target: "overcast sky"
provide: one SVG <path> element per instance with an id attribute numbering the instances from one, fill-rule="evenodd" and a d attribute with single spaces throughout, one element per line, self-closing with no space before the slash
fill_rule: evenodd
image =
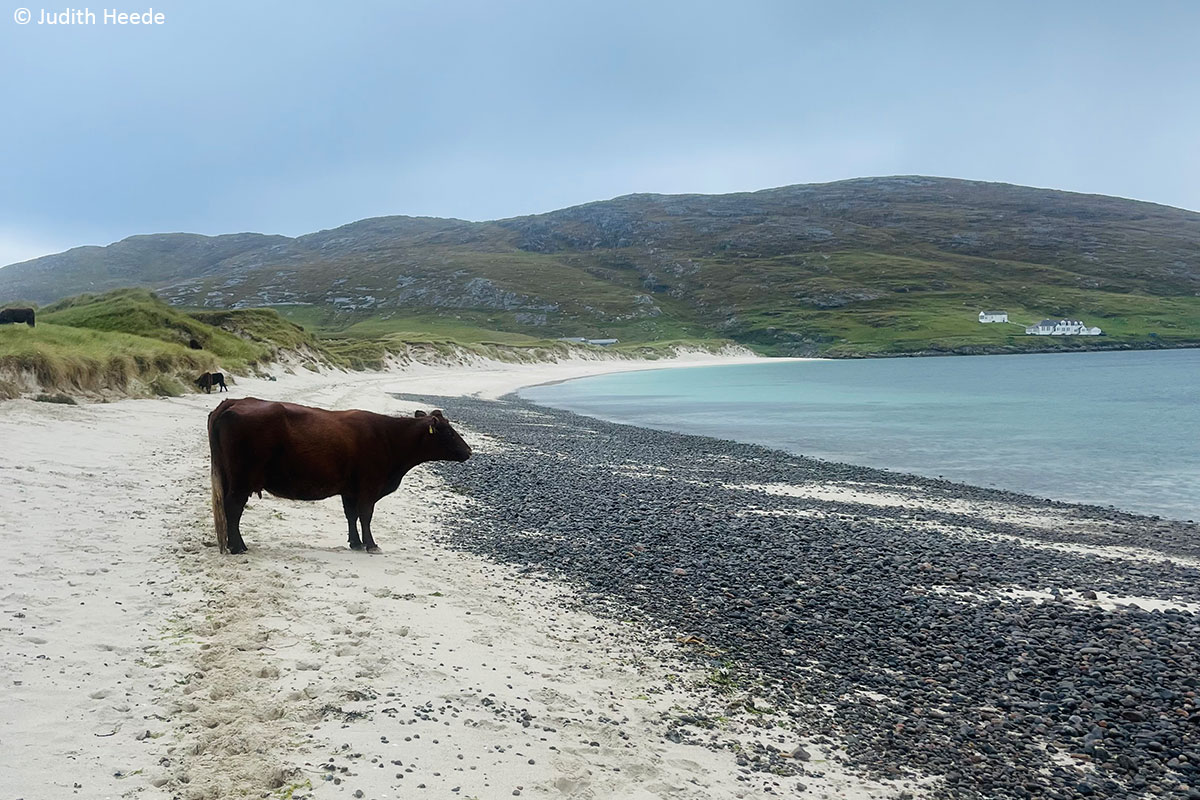
<path id="1" fill-rule="evenodd" d="M 105 244 L 135 233 L 256 231 L 296 235 L 371 216 L 402 214 L 488 219 L 538 212 L 633 192 L 729 192 L 874 175 L 920 174 L 981 179 L 1124 196 L 1200 210 L 1200 3 L 1188 2 L 738 2 L 388 0 L 384 2 L 153 2 L 167 21 L 162 26 L 40 25 L 37 0 L 11 0 L 0 16 L 0 265 L 83 244 Z M 13 14 L 27 5 L 33 21 L 19 26 Z"/>

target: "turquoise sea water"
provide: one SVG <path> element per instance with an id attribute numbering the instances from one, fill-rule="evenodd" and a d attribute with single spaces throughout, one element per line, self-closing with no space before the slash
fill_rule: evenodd
<path id="1" fill-rule="evenodd" d="M 790 362 L 645 371 L 593 377 L 524 389 L 519 395 L 537 403 L 614 421 L 767 445 L 808 456 L 913 473 L 1069 501 L 1091 503 L 1180 519 L 1200 519 L 1200 350 Z"/>

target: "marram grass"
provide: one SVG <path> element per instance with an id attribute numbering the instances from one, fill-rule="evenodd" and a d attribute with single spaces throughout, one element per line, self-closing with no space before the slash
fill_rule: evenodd
<path id="1" fill-rule="evenodd" d="M 128 391 L 135 381 L 149 382 L 159 375 L 198 374 L 218 367 L 215 355 L 154 339 L 118 332 L 104 331 L 40 322 L 35 329 L 15 326 L 0 328 L 0 373 L 14 377 L 23 373 L 31 377 L 45 390 L 72 392 Z"/>

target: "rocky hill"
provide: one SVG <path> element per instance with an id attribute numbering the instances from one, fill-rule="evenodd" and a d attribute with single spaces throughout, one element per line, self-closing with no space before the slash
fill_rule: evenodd
<path id="1" fill-rule="evenodd" d="M 486 222 L 404 217 L 379 217 L 295 238 L 249 234 L 208 237 L 184 234 L 136 236 L 106 247 L 79 248 L 0 269 L 0 298 L 49 302 L 65 295 L 132 285 L 149 287 L 176 305 L 208 308 L 275 306 L 327 325 L 411 323 L 416 318 L 442 317 L 483 328 L 545 336 L 606 335 L 637 340 L 726 336 L 776 352 L 900 352 L 1043 347 L 1016 326 L 980 326 L 974 317 L 982 307 L 1004 308 L 1017 323 L 1053 316 L 1081 316 L 1109 334 L 1085 346 L 1143 346 L 1200 343 L 1200 214 L 1144 202 L 1009 185 L 924 177 L 889 177 L 795 186 L 729 195 L 632 195 L 533 216 Z"/>

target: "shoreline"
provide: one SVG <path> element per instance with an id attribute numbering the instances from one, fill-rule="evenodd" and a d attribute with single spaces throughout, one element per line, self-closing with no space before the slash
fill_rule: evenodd
<path id="1" fill-rule="evenodd" d="M 1007 346 L 967 345 L 947 350 L 924 350 L 908 352 L 877 352 L 857 354 L 825 355 L 819 357 L 832 360 L 845 360 L 887 358 L 912 358 L 964 356 L 1017 355 L 1051 355 L 1068 353 L 1109 352 L 1131 352 L 1186 349 L 1200 349 L 1200 342 L 1164 343 L 1142 343 L 1114 342 L 1107 346 L 1051 347 L 1037 349 L 1019 348 L 1008 348 Z"/>
<path id="2" fill-rule="evenodd" d="M 1060 525 L 1073 516 L 1088 517 L 1115 525 L 1132 522 L 1193 531 L 1197 536 L 1181 540 L 1182 549 L 1172 551 L 1172 557 L 1194 558 L 1200 566 L 1200 522 L 1105 505 L 1036 495 L 1019 490 L 978 484 L 946 478 L 796 453 L 768 444 L 656 427 L 634 422 L 614 420 L 541 403 L 522 397 L 517 390 L 495 399 L 542 415 L 583 420 L 583 424 L 597 424 L 630 431 L 636 436 L 649 432 L 691 441 L 708 442 L 715 446 L 739 448 L 767 453 L 777 458 L 809 464 L 843 477 L 826 485 L 818 484 L 800 493 L 785 484 L 747 484 L 741 488 L 769 494 L 781 494 L 814 500 L 916 510 L 921 502 L 942 504 L 949 513 L 993 515 L 1000 519 L 1010 516 L 1013 509 L 1032 512 L 1023 523 L 1046 528 L 1052 518 Z M 1032 511 L 1065 512 L 1062 516 L 1038 518 Z M 980 502 L 963 503 L 955 499 L 966 494 Z M 1065 544 L 1073 540 L 1067 531 L 1059 531 Z M 551 385 L 577 379 L 569 378 L 537 385 Z M 1172 548 L 1171 542 L 1156 541 L 1158 547 Z M 1153 551 L 1131 553 L 1131 557 L 1142 557 Z M 414 397 L 399 393 L 398 398 L 412 401 Z M 1001 511 L 995 506 L 1011 506 Z"/>
<path id="3" fill-rule="evenodd" d="M 818 798 L 955 797 L 943 769 L 911 765 L 899 774 L 864 756 L 863 735 L 813 715 L 846 702 L 831 687 L 878 693 L 891 689 L 813 666 L 837 637 L 837 594 L 774 606 L 755 595 L 703 593 L 712 567 L 777 544 L 818 537 L 826 549 L 738 566 L 726 586 L 780 586 L 797 599 L 832 575 L 853 589 L 856 573 L 838 573 L 837 552 L 876 565 L 860 548 L 904 542 L 904 559 L 928 585 L 916 596 L 926 610 L 996 600 L 1021 613 L 1044 606 L 1073 618 L 1089 610 L 1147 624 L 1129 604 L 1157 602 L 1175 614 L 1199 600 L 1195 567 L 1170 549 L 1170 530 L 1129 530 L 1126 523 L 1008 506 L 994 493 L 955 505 L 958 489 L 907 485 L 892 474 L 883 489 L 910 504 L 859 502 L 862 497 L 810 496 L 825 485 L 860 491 L 869 469 L 781 456 L 765 448 L 624 426 L 491 399 L 541 376 L 607 372 L 611 361 L 549 365 L 414 366 L 405 372 L 305 374 L 242 380 L 227 393 L 67 407 L 21 400 L 0 404 L 0 435 L 13 444 L 0 471 L 0 534 L 13 568 L 1 598 L 2 703 L 13 713 L 0 723 L 0 739 L 13 759 L 5 780 L 16 796 L 68 795 L 217 800 L 237 791 L 302 798 L 410 796 L 528 796 L 668 798 L 753 798 L 795 794 Z M 375 525 L 383 556 L 347 551 L 340 503 L 254 499 L 246 517 L 247 557 L 220 556 L 213 545 L 203 416 L 223 398 L 245 394 L 406 414 L 433 398 L 457 398 L 446 410 L 476 450 L 471 462 L 418 469 L 378 508 Z M 788 659 L 816 692 L 807 702 L 775 692 L 774 666 L 757 655 Z M 829 638 L 775 646 L 738 644 L 738 631 L 778 634 L 790 622 L 798 635 Z M 662 524 L 701 537 L 677 552 L 653 533 Z M 1003 556 L 974 576 L 962 560 L 981 549 Z M 849 707 L 867 732 L 888 729 L 854 702 Z M 703 617 L 680 616 L 693 597 L 704 598 Z M 1015 560 L 1020 570 L 1001 581 L 994 566 Z M 880 643 L 842 652 L 847 666 Z M 682 362 L 623 365 L 628 369 L 701 365 Z M 794 582 L 766 578 L 785 563 Z M 918 556 L 918 547 L 937 546 L 937 556 Z M 942 721 L 921 717 L 941 737 Z M 797 497 L 770 486 L 803 487 Z"/>
<path id="4" fill-rule="evenodd" d="M 681 436 L 706 438 L 729 443 L 763 448 L 792 457 L 815 461 L 833 466 L 869 470 L 894 479 L 887 482 L 908 485 L 928 484 L 942 489 L 953 490 L 957 488 L 987 492 L 1032 505 L 1078 508 L 1097 514 L 1115 515 L 1144 520 L 1161 520 L 1172 523 L 1195 525 L 1197 520 L 1174 517 L 1167 512 L 1154 512 L 1131 509 L 1112 504 L 1104 505 L 1083 500 L 1032 494 L 1023 490 L 992 485 L 986 486 L 968 481 L 922 474 L 915 472 L 842 460 L 836 457 L 812 456 L 787 450 L 774 444 L 748 440 L 725 438 L 704 433 L 696 433 L 631 421 L 612 419 L 564 407 L 531 400 L 522 396 L 519 389 L 496 399 L 525 403 L 536 409 L 571 414 L 600 422 L 632 428 L 649 430 Z M 524 387 L 520 389 L 554 385 L 579 378 L 570 378 Z M 879 504 L 874 499 L 867 499 L 868 503 Z"/>
<path id="5" fill-rule="evenodd" d="M 1174 518 L 1161 513 L 1153 513 L 1082 501 L 1036 495 L 1018 489 L 990 486 L 884 467 L 792 452 L 770 443 L 725 438 L 704 433 L 695 433 L 636 422 L 612 419 L 531 400 L 521 396 L 519 390 L 495 399 L 524 404 L 537 411 L 561 413 L 636 430 L 648 430 L 683 437 L 689 437 L 768 450 L 783 456 L 827 465 L 833 468 L 867 471 L 875 475 L 866 485 L 869 491 L 861 492 L 850 489 L 837 489 L 829 499 L 845 499 L 857 496 L 857 501 L 873 505 L 893 505 L 885 488 L 892 486 L 927 486 L 947 495 L 960 490 L 990 494 L 1003 501 L 1011 501 L 1030 506 L 1077 509 L 1096 514 L 1185 525 L 1200 525 L 1197 521 Z M 576 379 L 571 378 L 532 386 L 548 386 Z"/>
<path id="6" fill-rule="evenodd" d="M 1131 491 L 1126 487 L 1101 480 L 1085 485 L 1080 482 L 1022 480 L 1010 470 L 995 469 L 999 464 L 979 465 L 968 463 L 966 469 L 959 469 L 963 447 L 952 436 L 948 437 L 951 459 L 934 464 L 928 459 L 905 459 L 903 453 L 883 450 L 883 458 L 869 447 L 869 438 L 848 438 L 849 447 L 831 436 L 814 435 L 797 424 L 796 430 L 788 427 L 794 418 L 776 414 L 770 417 L 772 425 L 746 425 L 726 431 L 716 413 L 736 413 L 741 406 L 741 397 L 713 396 L 693 423 L 689 396 L 711 390 L 720 395 L 720 380 L 698 381 L 699 386 L 691 386 L 685 378 L 682 387 L 668 379 L 648 384 L 646 405 L 640 405 L 638 390 L 619 394 L 618 402 L 610 406 L 604 391 L 529 394 L 525 391 L 568 382 L 561 380 L 523 387 L 505 397 L 608 422 L 689 435 L 706 436 L 776 449 L 795 456 L 884 471 L 909 482 L 928 481 L 990 489 L 1110 513 L 1191 523 L 1200 521 L 1194 512 L 1195 498 L 1185 493 L 1170 495 Z M 879 426 L 882 435 L 907 436 L 915 418 L 908 418 L 901 425 Z M 655 401 L 657 387 L 683 399 L 668 406 Z M 775 380 L 808 374 L 784 370 Z M 1031 464 L 1038 454 L 1017 452 L 1012 458 L 1027 457 Z M 871 421 L 858 415 L 854 421 L 870 430 Z M 810 401 L 798 383 L 799 399 Z M 974 433 L 960 429 L 955 432 L 959 436 Z M 839 359 L 797 359 L 831 362 Z M 1165 362 L 1168 366 L 1181 366 L 1173 360 Z M 874 373 L 850 372 L 860 377 Z M 980 440 L 978 447 L 986 447 L 988 441 Z M 1080 455 L 1079 460 L 1086 463 L 1087 455 Z M 773 364 L 773 358 L 758 363 Z M 832 388 L 846 389 L 833 382 Z M 823 403 L 823 395 L 814 402 Z"/>

